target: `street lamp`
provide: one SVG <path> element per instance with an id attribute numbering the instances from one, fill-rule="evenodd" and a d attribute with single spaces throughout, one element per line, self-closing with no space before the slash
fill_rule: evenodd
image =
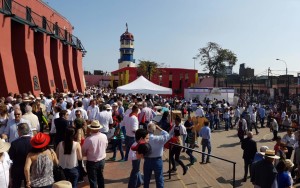
<path id="1" fill-rule="evenodd" d="M 194 71 L 195 69 L 195 60 L 198 58 L 196 57 L 191 58 L 194 59 Z"/>
<path id="2" fill-rule="evenodd" d="M 286 98 L 289 99 L 289 82 L 290 81 L 286 80 L 286 89 L 287 87 L 286 96 L 287 94 Z M 286 79 L 288 79 L 287 72 L 288 72 L 287 65 L 286 61 L 279 59 L 275 59 L 278 61 L 284 62 L 286 67 Z"/>
<path id="3" fill-rule="evenodd" d="M 148 74 L 148 80 L 150 81 L 151 72 L 151 68 L 152 68 L 150 64 L 149 64 L 147 68 Z"/>

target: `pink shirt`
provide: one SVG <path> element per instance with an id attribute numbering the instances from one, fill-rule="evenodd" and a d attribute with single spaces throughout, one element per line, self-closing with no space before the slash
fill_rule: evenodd
<path id="1" fill-rule="evenodd" d="M 106 150 L 108 143 L 107 136 L 104 134 L 99 132 L 97 133 L 92 133 L 92 135 L 86 138 L 82 147 L 82 153 L 84 154 L 82 155 L 87 157 L 87 161 L 97 162 L 102 160 L 105 159 L 106 155 Z"/>

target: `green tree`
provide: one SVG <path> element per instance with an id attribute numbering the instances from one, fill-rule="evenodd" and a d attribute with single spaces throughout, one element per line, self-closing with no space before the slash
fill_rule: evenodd
<path id="1" fill-rule="evenodd" d="M 160 68 L 162 67 L 162 64 L 157 63 L 153 61 L 143 60 L 139 60 L 139 65 L 138 63 L 137 70 L 138 76 L 142 76 L 141 75 L 150 80 L 151 80 L 151 77 L 155 75 L 159 75 L 161 72 Z"/>
<path id="2" fill-rule="evenodd" d="M 218 77 L 224 77 L 226 72 L 226 63 L 230 66 L 234 66 L 237 61 L 237 58 L 235 54 L 231 51 L 230 50 L 221 48 L 218 44 L 213 42 L 209 42 L 206 47 L 200 48 L 199 50 L 199 54 L 197 54 L 197 57 L 200 58 L 200 64 L 205 66 L 204 67 L 203 71 L 208 71 L 211 76 L 213 76 L 214 80 L 214 88 L 216 85 L 216 81 Z"/>

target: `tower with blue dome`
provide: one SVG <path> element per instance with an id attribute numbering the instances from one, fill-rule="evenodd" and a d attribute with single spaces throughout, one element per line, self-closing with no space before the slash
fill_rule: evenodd
<path id="1" fill-rule="evenodd" d="M 119 65 L 119 69 L 121 69 L 125 67 L 136 67 L 135 60 L 134 58 L 133 60 L 134 46 L 134 36 L 130 33 L 128 31 L 128 26 L 126 22 L 126 31 L 120 37 L 120 50 L 119 48 L 120 54 L 120 58 L 118 61 Z"/>

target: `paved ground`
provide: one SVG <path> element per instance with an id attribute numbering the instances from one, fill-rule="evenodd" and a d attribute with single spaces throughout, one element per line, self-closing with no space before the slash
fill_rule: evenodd
<path id="1" fill-rule="evenodd" d="M 196 164 L 191 167 L 186 175 L 182 177 L 182 171 L 178 166 L 178 172 L 172 175 L 172 179 L 170 180 L 165 172 L 165 187 L 205 187 L 232 187 L 233 165 L 229 163 L 216 159 L 212 158 L 210 164 Z M 225 159 L 231 160 L 236 162 L 236 187 L 252 187 L 250 181 L 242 182 L 243 174 L 243 165 L 242 152 L 236 130 L 231 130 L 227 131 L 221 130 L 217 130 L 212 133 L 212 154 Z M 104 170 L 106 187 L 111 188 L 120 187 L 127 187 L 128 178 L 131 168 L 131 162 L 107 162 Z M 264 145 L 268 146 L 269 148 L 273 148 L 275 144 L 271 139 L 272 138 L 272 134 L 268 128 L 261 128 L 258 135 L 254 135 L 254 139 L 257 143 L 258 149 Z M 168 171 L 168 152 L 166 150 L 164 156 L 165 163 L 164 164 L 164 172 Z M 183 152 L 181 157 L 184 163 L 188 165 L 188 156 Z M 87 183 L 80 184 L 80 187 L 89 187 Z M 200 154 L 195 154 L 199 162 L 201 158 Z M 152 179 L 151 187 L 155 187 L 154 181 Z M 111 157 L 112 153 L 108 153 L 107 158 Z M 279 135 L 283 136 L 284 132 L 279 133 Z M 294 187 L 300 187 L 299 185 Z"/>

